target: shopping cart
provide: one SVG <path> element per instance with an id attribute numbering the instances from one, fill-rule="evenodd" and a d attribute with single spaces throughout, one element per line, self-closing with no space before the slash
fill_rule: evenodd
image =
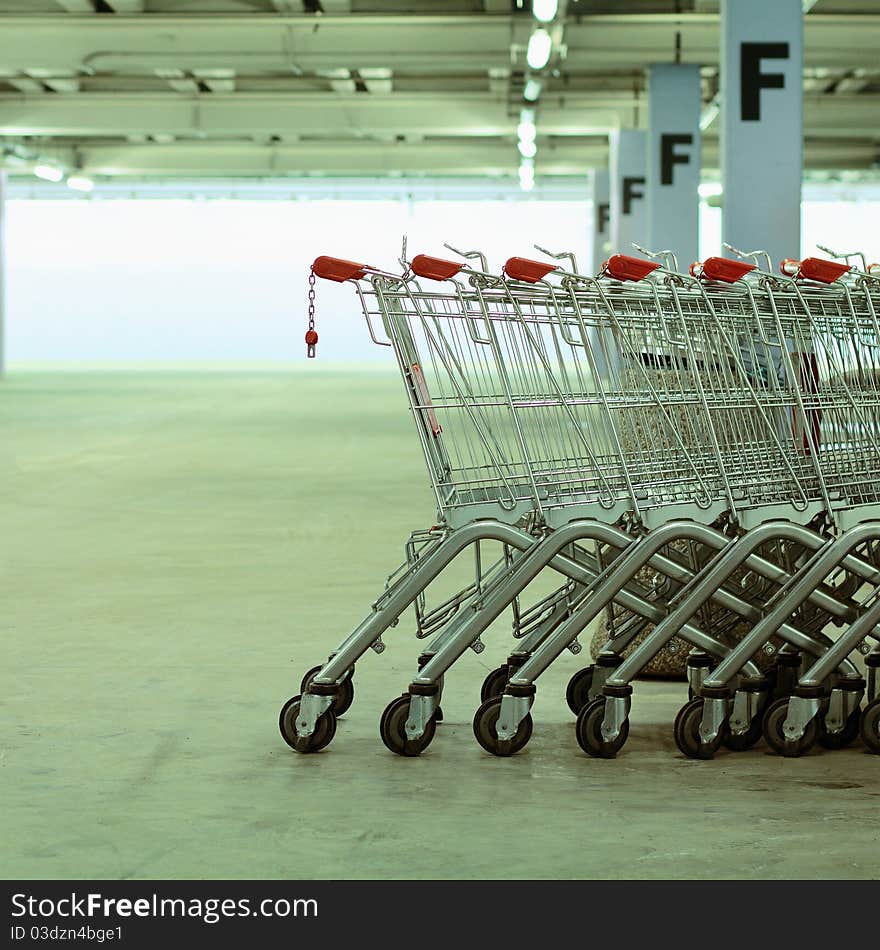
<path id="1" fill-rule="evenodd" d="M 813 653 L 824 645 L 813 627 L 813 643 L 779 627 L 809 599 L 816 601 L 817 586 L 842 563 L 858 578 L 877 584 L 872 545 L 878 525 L 860 522 L 875 515 L 877 502 L 869 472 L 876 467 L 876 385 L 870 373 L 857 388 L 847 383 L 843 371 L 846 354 L 865 371 L 869 356 L 876 360 L 876 321 L 868 286 L 859 299 L 844 285 L 833 293 L 804 291 L 795 280 L 784 284 L 791 296 L 780 298 L 777 278 L 764 274 L 766 299 L 762 302 L 747 284 L 736 302 L 726 292 L 724 321 L 716 320 L 722 304 L 703 292 L 685 308 L 675 287 L 681 275 L 669 275 L 669 290 L 679 313 L 706 311 L 717 325 L 728 327 L 721 345 L 691 347 L 714 355 L 719 377 L 724 364 L 745 366 L 747 353 L 753 371 L 739 375 L 748 385 L 748 395 L 729 377 L 721 380 L 718 403 L 703 404 L 713 419 L 715 447 L 723 446 L 721 458 L 736 496 L 749 482 L 742 460 L 748 460 L 752 491 L 738 501 L 740 528 L 781 514 L 777 499 L 765 495 L 766 448 L 748 432 L 749 444 L 741 443 L 742 410 L 760 380 L 753 367 L 764 366 L 762 404 L 794 413 L 796 438 L 787 437 L 790 475 L 799 466 L 799 489 L 792 494 L 791 521 L 809 511 L 816 526 L 819 504 L 828 527 L 842 520 L 860 527 L 847 532 L 815 568 L 792 577 L 780 593 L 780 603 L 704 685 L 700 697 L 682 711 L 675 734 L 683 751 L 706 758 L 723 740 L 737 748 L 748 747 L 760 734 L 760 713 L 767 693 L 766 679 L 742 680 L 731 703 L 730 677 L 741 661 L 766 644 L 768 632 L 778 631 L 794 645 Z M 773 521 L 745 532 L 743 540 L 720 555 L 716 564 L 687 591 L 686 606 L 675 610 L 648 641 L 605 685 L 603 696 L 582 712 L 578 722 L 578 739 L 585 750 L 596 756 L 613 756 L 626 740 L 631 679 L 719 584 L 766 542 L 787 539 L 807 550 L 824 548 L 823 536 L 793 523 Z M 831 747 L 843 746 L 858 732 L 859 705 L 866 684 L 845 659 L 873 631 L 878 611 L 869 601 L 861 606 L 864 612 L 831 649 L 821 649 L 819 660 L 798 687 L 811 697 L 812 737 Z M 499 712 L 487 706 L 474 719 L 478 739 L 489 717 L 502 740 L 513 734 L 526 703 L 522 698 L 568 637 L 582 627 L 640 564 L 638 549 L 596 593 L 589 606 L 564 625 L 511 680 Z M 790 702 L 800 713 L 799 731 L 778 741 L 772 732 L 789 700 L 781 696 L 764 728 L 772 748 L 795 755 L 812 744 L 803 738 L 804 705 L 799 690 Z M 798 267 L 798 275 L 826 284 L 842 276 L 844 269 L 808 260 Z M 775 328 L 758 327 L 758 334 L 730 319 L 731 311 L 761 318 L 763 306 L 774 316 Z M 826 618 L 846 619 L 853 605 L 845 605 L 852 583 L 825 602 Z M 714 715 L 721 724 L 711 734 L 700 716 L 707 696 L 715 696 Z M 736 275 L 730 263 L 714 260 L 704 270 L 740 281 L 748 268 Z M 811 372 L 805 375 L 788 350 L 808 355 Z M 873 706 L 863 719 L 868 737 L 875 735 L 876 713 Z M 664 539 L 663 529 L 644 540 L 643 555 Z M 849 551 L 867 546 L 868 560 L 850 560 Z M 660 331 L 651 333 L 652 344 L 667 342 Z M 777 354 L 771 359 L 756 348 L 756 342 Z M 838 675 L 830 692 L 826 681 L 833 671 Z M 867 658 L 869 669 L 876 669 L 876 653 Z M 694 326 L 692 340 L 701 341 L 699 328 Z M 657 289 L 656 312 L 664 308 Z M 876 699 L 876 686 L 871 684 L 869 698 Z M 782 440 L 771 439 L 774 452 Z M 695 742 L 693 724 L 700 726 Z"/>
<path id="2" fill-rule="evenodd" d="M 664 447 L 676 470 L 702 473 L 715 491 L 714 499 L 702 498 L 706 511 L 719 498 L 728 517 L 743 523 L 779 516 L 786 501 L 792 506 L 792 516 L 812 520 L 829 506 L 821 472 L 799 453 L 791 454 L 786 447 L 790 435 L 779 436 L 780 419 L 773 420 L 760 408 L 768 393 L 758 394 L 735 343 L 717 320 L 707 329 L 706 318 L 715 312 L 709 296 L 698 286 L 695 299 L 687 300 L 671 286 L 671 301 L 663 301 L 655 284 L 647 292 L 614 301 L 575 301 L 572 309 L 580 318 L 585 309 L 613 323 L 619 340 L 624 337 L 630 360 L 637 351 L 641 360 L 677 367 L 676 392 L 663 394 L 667 406 L 677 395 L 684 428 L 668 427 L 675 439 Z M 488 750 L 502 754 L 522 748 L 531 732 L 528 711 L 534 691 L 533 677 L 548 666 L 569 641 L 633 578 L 631 566 L 642 567 L 667 541 L 689 537 L 696 541 L 694 524 L 671 524 L 667 530 L 658 531 L 591 596 L 588 606 L 577 611 L 539 651 L 533 663 L 514 676 L 503 699 L 490 698 L 478 712 L 473 726 L 477 737 Z M 457 633 L 437 658 L 424 668 L 410 690 L 411 695 L 435 685 L 470 641 L 495 616 L 485 597 L 479 611 L 464 615 Z M 495 609 L 536 575 L 558 545 L 572 537 L 591 537 L 596 525 L 573 523 L 536 548 L 513 576 L 493 592 Z M 547 307 L 562 323 L 569 316 L 551 287 L 548 299 L 537 302 L 535 292 L 507 286 L 508 299 L 493 302 L 499 323 L 513 322 L 527 312 L 531 322 Z M 813 422 L 796 389 L 783 394 L 775 373 L 765 378 L 779 407 L 785 408 L 785 427 L 790 425 L 789 413 L 798 411 L 804 427 Z M 617 405 L 622 423 L 630 422 L 641 407 L 661 405 L 655 390 L 648 393 L 620 393 Z M 630 259 L 612 261 L 612 267 L 623 280 L 641 280 L 657 267 Z M 638 471 L 648 452 L 625 459 L 624 473 L 644 491 L 648 468 Z M 719 371 L 714 392 L 708 394 L 701 377 L 709 359 Z M 537 274 L 537 267 L 528 272 L 521 259 L 507 265 L 524 284 Z M 548 404 L 547 387 L 542 376 L 527 405 Z M 681 436 L 687 426 L 692 430 L 689 445 L 707 446 L 702 460 L 685 449 Z M 730 737 L 740 748 L 755 740 L 748 729 Z M 748 355 L 751 364 L 767 366 L 771 362 L 753 348 Z M 656 520 L 670 517 L 672 499 L 663 499 Z M 579 507 L 579 498 L 562 500 L 566 518 Z M 751 268 L 717 261 L 710 264 L 743 274 Z M 677 317 L 683 322 L 676 340 L 671 338 L 668 326 Z M 800 532 L 799 544 L 810 546 L 816 534 Z M 528 340 L 520 351 L 535 347 L 535 334 L 524 328 Z M 605 354 L 608 365 L 619 365 L 621 354 Z M 809 649 L 811 640 L 799 634 L 793 642 Z M 401 713 L 412 706 L 412 699 L 397 700 Z M 625 741 L 625 719 L 614 738 Z M 777 541 L 787 533 L 779 530 L 765 539 Z M 719 433 L 725 437 L 726 458 L 720 451 Z M 740 600 L 738 613 L 754 617 Z M 604 742 L 602 754 L 609 754 L 615 743 Z M 674 313 L 664 316 L 664 306 L 674 303 Z M 649 451 L 653 461 L 658 455 L 656 441 Z M 704 439 L 693 438 L 693 430 L 701 429 Z M 460 299 L 464 299 L 463 287 L 456 288 Z M 704 536 L 701 542 L 711 547 L 711 540 Z M 814 652 L 824 644 L 812 642 Z M 642 509 L 650 507 L 649 494 Z M 681 483 L 671 478 L 674 489 Z M 628 443 L 637 442 L 633 432 Z"/>
<path id="3" fill-rule="evenodd" d="M 485 688 L 474 726 L 478 741 L 495 754 L 510 754 L 528 742 L 534 681 L 604 607 L 615 600 L 666 636 L 671 626 L 695 647 L 692 687 L 698 688 L 711 656 L 726 658 L 730 645 L 699 630 L 674 602 L 694 588 L 736 615 L 756 621 L 768 605 L 727 584 L 699 585 L 769 518 L 789 518 L 763 533 L 739 560 L 777 592 L 800 577 L 759 555 L 762 546 L 801 552 L 822 548 L 836 521 L 846 465 L 829 472 L 818 463 L 817 423 L 826 407 L 820 386 L 804 386 L 804 365 L 819 367 L 815 358 L 797 367 L 791 356 L 792 318 L 770 291 L 766 301 L 749 282 L 736 286 L 754 266 L 720 259 L 705 262 L 700 277 L 684 278 L 652 262 L 619 255 L 609 261 L 602 281 L 524 258 L 511 258 L 500 277 L 458 263 L 419 255 L 401 277 L 349 262 L 318 258 L 313 273 L 336 281 L 354 281 L 373 341 L 394 348 L 432 480 L 442 527 L 428 533 L 418 557 L 410 558 L 362 623 L 323 668 L 308 673 L 302 692 L 282 709 L 281 734 L 299 752 L 320 749 L 332 739 L 336 713 L 351 702 L 351 666 L 396 618 L 463 549 L 489 539 L 501 542 L 505 554 L 467 588 L 438 608 L 425 628 L 436 634 L 407 693 L 388 705 L 380 727 L 385 744 L 399 754 L 419 754 L 432 740 L 444 675 L 468 647 L 481 647 L 480 634 L 511 604 L 523 645 Z M 612 755 L 626 739 L 630 684 L 601 681 L 598 670 L 609 672 L 618 661 L 616 639 L 608 654 L 614 662 L 596 667 L 585 699 L 602 690 L 598 739 L 595 733 L 597 703 L 592 703 L 586 740 L 579 719 L 578 740 L 592 754 Z M 829 584 L 806 593 L 773 630 L 797 648 L 825 657 L 832 653 L 815 620 L 803 630 L 787 619 L 810 604 L 814 615 L 847 620 L 859 610 Z M 736 669 L 736 699 L 727 706 L 761 710 L 767 697 L 766 682 L 746 658 Z M 566 576 L 563 586 L 524 617 L 516 609 L 521 592 L 547 567 Z M 673 598 L 642 589 L 633 578 L 647 564 L 668 580 Z M 721 738 L 738 748 L 754 742 L 753 715 L 742 731 L 735 716 Z M 872 563 L 849 555 L 843 563 L 848 574 L 877 582 Z M 844 654 L 835 655 L 834 681 L 854 683 L 858 676 Z M 693 556 L 684 559 L 669 546 L 683 540 Z M 667 385 L 658 390 L 653 371 L 662 365 Z M 605 568 L 602 550 L 620 552 Z"/>

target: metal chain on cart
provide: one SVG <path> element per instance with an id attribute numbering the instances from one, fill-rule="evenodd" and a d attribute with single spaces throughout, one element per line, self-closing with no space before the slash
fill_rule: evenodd
<path id="1" fill-rule="evenodd" d="M 315 329 L 315 286 L 316 278 L 314 272 L 310 272 L 309 279 L 308 302 L 308 327 L 305 337 L 308 358 L 315 358 L 316 354 L 316 345 L 318 341 L 318 335 Z"/>

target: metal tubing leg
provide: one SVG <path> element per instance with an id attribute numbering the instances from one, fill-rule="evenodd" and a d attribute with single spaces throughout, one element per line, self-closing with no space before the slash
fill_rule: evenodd
<path id="1" fill-rule="evenodd" d="M 374 606 L 373 611 L 345 640 L 331 659 L 314 678 L 313 682 L 325 685 L 339 683 L 349 669 L 416 598 L 446 567 L 455 557 L 471 544 L 483 540 L 492 540 L 510 544 L 520 550 L 526 550 L 535 543 L 534 538 L 522 531 L 499 522 L 486 521 L 473 523 L 452 531 L 431 554 L 416 563 L 411 570 L 382 595 Z"/>
<path id="2" fill-rule="evenodd" d="M 628 550 L 613 562 L 602 583 L 596 589 L 588 607 L 583 609 L 559 628 L 510 681 L 515 687 L 528 686 L 552 663 L 565 647 L 618 593 L 652 557 L 653 553 L 673 540 L 687 538 L 712 547 L 726 546 L 731 550 L 738 543 L 711 529 L 693 522 L 670 522 L 645 537 L 638 546 Z M 793 523 L 779 522 L 777 527 L 767 532 L 770 537 L 773 530 L 786 534 L 812 548 L 823 545 L 822 540 L 811 531 Z M 788 578 L 786 573 L 753 554 L 748 554 L 743 561 L 763 575 L 767 573 Z M 743 603 L 728 591 L 718 588 L 712 598 L 726 608 L 740 611 Z M 692 644 L 705 649 L 704 642 L 691 639 L 690 634 L 693 629 L 689 623 L 680 630 Z M 801 634 L 798 638 L 804 646 L 810 645 L 815 651 L 816 645 L 812 639 Z M 713 642 L 710 652 L 718 655 L 719 645 Z M 716 560 L 716 569 L 720 570 L 720 562 Z M 834 598 L 826 597 L 833 604 Z M 725 646 L 722 655 L 728 653 Z"/>
<path id="3" fill-rule="evenodd" d="M 864 612 L 812 666 L 803 673 L 798 682 L 798 686 L 804 688 L 812 688 L 821 686 L 823 682 L 831 676 L 843 660 L 858 647 L 872 629 L 880 620 L 880 598 Z"/>
<path id="4" fill-rule="evenodd" d="M 715 670 L 705 682 L 704 689 L 722 689 L 738 674 L 742 667 L 778 630 L 781 626 L 808 597 L 832 570 L 850 560 L 849 555 L 860 544 L 880 537 L 880 522 L 865 522 L 850 529 L 841 538 L 828 544 L 784 587 L 776 604 Z"/>
<path id="5" fill-rule="evenodd" d="M 788 522 L 769 522 L 754 529 L 709 563 L 691 585 L 683 598 L 639 648 L 616 669 L 608 681 L 609 686 L 622 686 L 629 683 L 679 631 L 750 556 L 755 551 L 770 540 L 803 540 L 804 528 Z M 815 635 L 808 636 L 785 622 L 780 628 L 780 633 L 786 641 L 815 654 L 822 655 L 821 645 Z M 747 619 L 759 621 L 762 615 L 759 609 L 746 605 L 746 611 L 737 611 Z M 791 582 L 791 576 L 783 573 L 786 580 Z M 820 538 L 816 537 L 817 542 L 822 543 Z"/>
<path id="6" fill-rule="evenodd" d="M 702 541 L 707 538 L 717 545 L 719 537 L 725 545 L 732 543 L 728 538 L 698 523 L 689 521 L 671 522 L 635 542 L 624 533 L 596 522 L 574 521 L 554 532 L 514 565 L 507 580 L 485 593 L 478 610 L 457 618 L 450 626 L 454 629 L 442 653 L 438 653 L 420 672 L 413 682 L 422 686 L 434 683 L 455 663 L 473 641 L 548 564 L 578 580 L 584 581 L 584 572 L 579 568 L 579 577 L 570 573 L 571 566 L 578 564 L 558 553 L 573 542 L 587 539 L 620 545 L 621 540 L 626 540 L 626 550 L 607 570 L 590 582 L 592 595 L 589 603 L 560 625 L 528 662 L 527 667 L 553 643 L 555 647 L 567 636 L 547 664 L 566 648 L 603 607 L 622 592 L 622 587 L 633 579 L 638 571 L 648 563 L 662 572 L 671 561 L 657 554 L 663 546 L 681 537 Z M 694 644 L 717 654 L 721 646 L 713 639 L 693 627 Z M 599 590 L 603 595 L 601 606 L 595 607 L 593 601 Z M 660 617 L 666 616 L 663 611 L 658 611 Z"/>

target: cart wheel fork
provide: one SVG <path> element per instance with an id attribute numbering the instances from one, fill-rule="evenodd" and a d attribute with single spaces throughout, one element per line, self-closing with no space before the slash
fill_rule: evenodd
<path id="1" fill-rule="evenodd" d="M 703 713 L 699 729 L 700 741 L 707 746 L 711 746 L 726 727 L 730 713 L 730 699 L 725 697 L 714 697 L 704 699 Z"/>
<path id="2" fill-rule="evenodd" d="M 628 720 L 631 709 L 631 694 L 624 696 L 604 696 L 604 716 L 601 727 L 601 737 L 604 742 L 612 744 L 618 739 Z"/>
<path id="3" fill-rule="evenodd" d="M 406 739 L 412 741 L 421 739 L 424 735 L 429 723 L 433 720 L 438 709 L 441 695 L 439 690 L 432 695 L 416 695 L 410 694 L 410 701 L 409 712 L 405 726 Z"/>
<path id="4" fill-rule="evenodd" d="M 300 713 L 296 721 L 296 733 L 305 739 L 314 733 L 319 717 L 329 709 L 333 703 L 334 695 L 318 695 L 307 693 L 302 696 L 300 707 Z"/>
<path id="5" fill-rule="evenodd" d="M 819 697 L 804 698 L 796 695 L 789 698 L 788 712 L 782 730 L 785 739 L 791 742 L 797 742 L 803 738 L 810 723 L 821 713 L 822 701 Z"/>
<path id="6" fill-rule="evenodd" d="M 497 737 L 499 742 L 507 742 L 515 739 L 519 731 L 520 726 L 529 714 L 534 700 L 534 692 L 530 695 L 515 695 L 505 692 L 502 696 L 498 720 L 496 726 Z"/>

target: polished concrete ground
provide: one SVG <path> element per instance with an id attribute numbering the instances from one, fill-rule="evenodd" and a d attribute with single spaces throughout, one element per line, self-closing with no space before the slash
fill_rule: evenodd
<path id="1" fill-rule="evenodd" d="M 430 525 L 433 514 L 423 468 L 395 378 L 372 372 L 336 372 L 322 364 L 276 372 L 13 372 L 0 388 L 2 629 L 0 867 L 5 878 L 322 877 L 877 877 L 880 866 L 880 761 L 860 748 L 784 761 L 761 749 L 704 763 L 685 760 L 673 747 L 670 724 L 684 697 L 682 684 L 641 684 L 636 695 L 630 743 L 617 761 L 592 761 L 578 751 L 563 686 L 579 661 L 568 654 L 540 682 L 533 741 L 518 758 L 495 760 L 477 747 L 470 726 L 483 674 L 502 658 L 509 638 L 498 628 L 483 655 L 468 653 L 449 678 L 443 703 L 447 718 L 428 753 L 416 760 L 397 759 L 382 747 L 376 724 L 384 705 L 407 685 L 418 650 L 407 617 L 389 634 L 386 654 L 367 656 L 356 674 L 357 700 L 327 752 L 299 757 L 277 735 L 277 711 L 308 667 L 322 658 L 368 609 L 411 528 Z"/>

